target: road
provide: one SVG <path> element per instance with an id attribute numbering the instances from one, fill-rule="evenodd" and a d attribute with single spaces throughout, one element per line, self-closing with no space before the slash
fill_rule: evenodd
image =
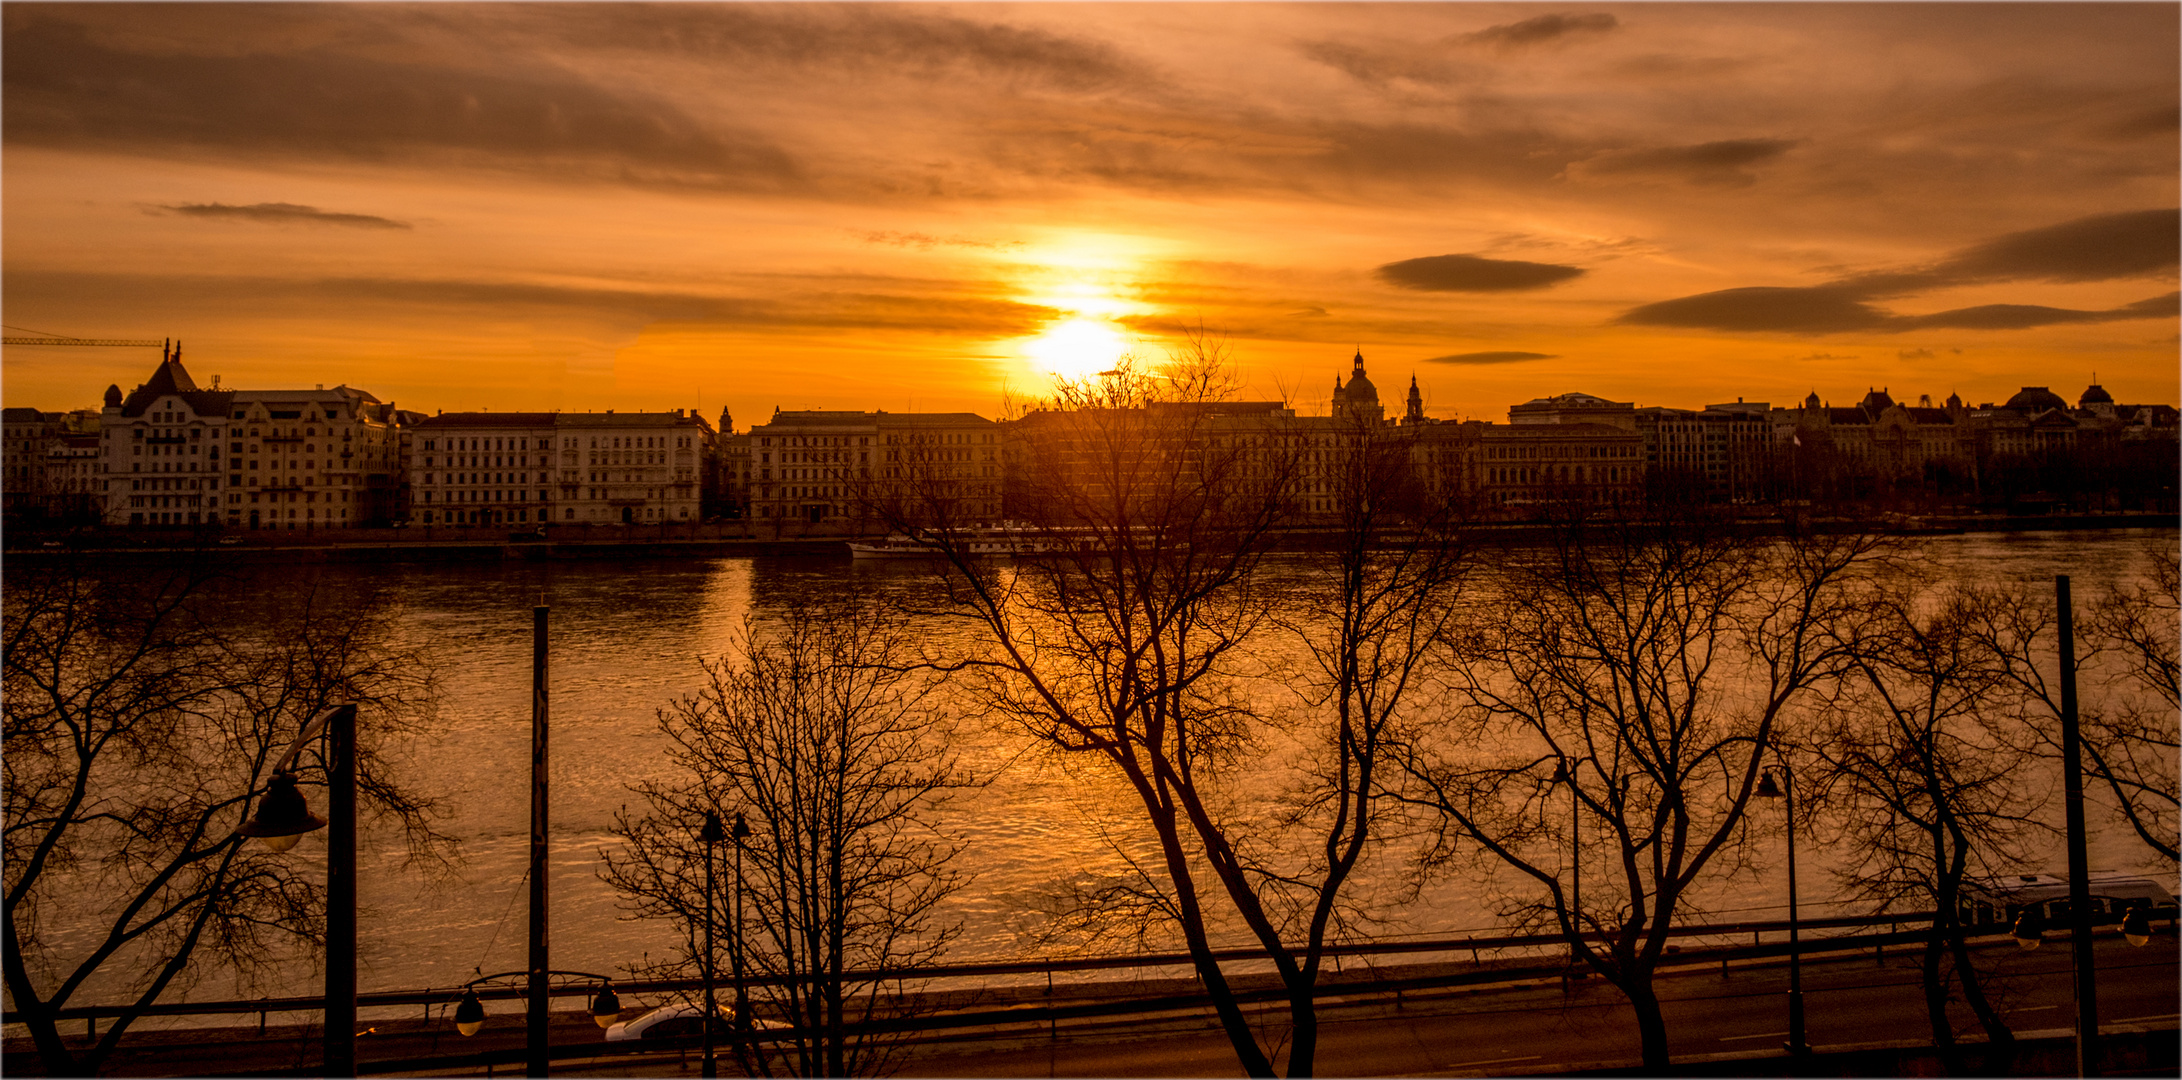
<path id="1" fill-rule="evenodd" d="M 1381 994 L 1321 999 L 1320 1076 L 1468 1075 L 1568 1071 L 1632 1065 L 1640 1055 L 1631 1012 L 1619 993 L 1594 977 L 1565 986 L 1558 982 L 1406 994 L 1397 1002 Z M 1230 1046 L 1204 1009 L 1160 1015 L 1062 1023 L 1058 1026 L 971 1029 L 911 1045 L 899 1075 L 909 1077 L 1239 1076 Z M 1786 964 L 1772 961 L 1752 966 L 1695 965 L 1668 973 L 1659 981 L 1674 1060 L 1693 1063 L 1724 1055 L 1777 1052 L 1786 1035 Z M 1877 962 L 1870 954 L 1808 959 L 1803 966 L 1809 1040 L 1821 1052 L 1877 1043 L 1930 1044 L 1930 1034 L 1912 950 L 1896 949 Z M 253 1030 L 133 1037 L 107 1076 L 229 1075 L 306 1067 L 316 1062 L 317 1043 L 308 1033 L 276 1030 L 261 1038 Z M 2097 943 L 2101 1024 L 2176 1028 L 2179 941 L 2169 933 L 2138 949 L 2106 936 Z M 2018 1035 L 2071 1029 L 2074 1019 L 2068 949 L 2057 944 L 2026 954 L 2003 942 L 1978 949 L 1989 991 Z M 433 1065 L 384 1075 L 503 1075 L 521 1072 L 521 1064 L 469 1067 L 447 1056 L 521 1049 L 521 1018 L 500 1013 L 475 1040 L 460 1038 L 440 1022 L 375 1022 L 376 1032 L 359 1039 L 359 1058 L 372 1073 L 371 1062 L 443 1058 Z M 584 1046 L 604 1048 L 597 1028 L 581 1015 L 556 1015 L 552 1040 L 560 1055 L 554 1073 L 593 1076 L 695 1076 L 699 1066 L 694 1052 L 593 1058 Z M 36 1057 L 11 1039 L 6 1071 L 33 1075 Z M 1957 1031 L 1976 1037 L 1974 1018 L 1958 1004 L 1953 1015 Z"/>

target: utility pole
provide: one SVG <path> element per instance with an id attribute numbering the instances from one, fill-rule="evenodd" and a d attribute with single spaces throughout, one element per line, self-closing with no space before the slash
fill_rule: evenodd
<path id="1" fill-rule="evenodd" d="M 2097 1076 L 2098 1056 L 2096 1046 L 2098 1032 L 2095 966 L 2091 922 L 2086 826 L 2083 793 L 2072 608 L 2069 576 L 2056 576 L 2062 743 L 2069 871 L 2070 925 L 2075 979 L 2077 1076 Z"/>
<path id="2" fill-rule="evenodd" d="M 531 804 L 529 937 L 528 960 L 527 1077 L 546 1077 L 549 1071 L 548 1021 L 550 1004 L 547 911 L 548 744 L 547 633 L 549 607 L 540 604 L 534 608 Z"/>

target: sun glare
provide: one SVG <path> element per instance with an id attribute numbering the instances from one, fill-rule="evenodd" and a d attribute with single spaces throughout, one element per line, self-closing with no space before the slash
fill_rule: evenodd
<path id="1" fill-rule="evenodd" d="M 1102 319 L 1075 317 L 1051 325 L 1040 335 L 1025 342 L 1024 350 L 1030 360 L 1046 373 L 1068 379 L 1082 379 L 1113 368 L 1120 357 L 1130 349 L 1131 341 L 1115 325 Z"/>

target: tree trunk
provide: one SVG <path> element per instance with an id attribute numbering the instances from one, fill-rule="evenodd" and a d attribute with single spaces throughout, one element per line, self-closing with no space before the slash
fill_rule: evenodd
<path id="1" fill-rule="evenodd" d="M 1646 971 L 1621 985 L 1634 1011 L 1640 1038 L 1643 1067 L 1648 1072 L 1656 1074 L 1668 1072 L 1670 1065 L 1666 1027 L 1661 1005 L 1651 981 L 1650 972 Z"/>
<path id="2" fill-rule="evenodd" d="M 1950 928 L 1949 943 L 1958 976 L 1961 981 L 1965 998 L 1972 1008 L 1987 1036 L 1989 1044 L 1997 1054 L 2012 1055 L 2015 1039 L 2011 1030 L 1983 992 L 1981 978 L 1973 963 L 1964 934 L 1958 925 Z M 1989 1060 L 1983 1064 L 1985 1072 L 2006 1071 L 2006 1062 L 2002 1060 Z"/>
<path id="3" fill-rule="evenodd" d="M 1941 966 L 1944 950 L 1940 933 L 1936 926 L 1934 932 L 1928 939 L 1920 964 L 1922 988 L 1925 996 L 1933 1045 L 1940 1055 L 1948 1075 L 1964 1075 L 1965 1069 L 1957 1048 L 1951 1021 L 1947 1014 L 1947 990 Z"/>
<path id="4" fill-rule="evenodd" d="M 1311 985 L 1300 978 L 1290 985 L 1291 1040 L 1287 1076 L 1293 1079 L 1313 1076 L 1317 1028 L 1314 997 Z"/>

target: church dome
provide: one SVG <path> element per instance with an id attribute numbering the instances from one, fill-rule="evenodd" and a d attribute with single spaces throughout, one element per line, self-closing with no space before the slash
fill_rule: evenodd
<path id="1" fill-rule="evenodd" d="M 2079 400 L 2079 407 L 2086 407 L 2096 404 L 2110 405 L 2114 403 L 2110 394 L 2099 384 L 2093 383 L 2084 391 Z"/>
<path id="2" fill-rule="evenodd" d="M 2067 408 L 2067 402 L 2045 387 L 2025 387 L 2006 402 L 2005 408 L 2029 412 Z"/>
<path id="3" fill-rule="evenodd" d="M 1351 378 L 1346 389 L 1347 400 L 1353 404 L 1378 403 L 1378 396 L 1375 386 L 1366 376 L 1363 364 L 1363 359 L 1359 350 L 1354 359 Z"/>

